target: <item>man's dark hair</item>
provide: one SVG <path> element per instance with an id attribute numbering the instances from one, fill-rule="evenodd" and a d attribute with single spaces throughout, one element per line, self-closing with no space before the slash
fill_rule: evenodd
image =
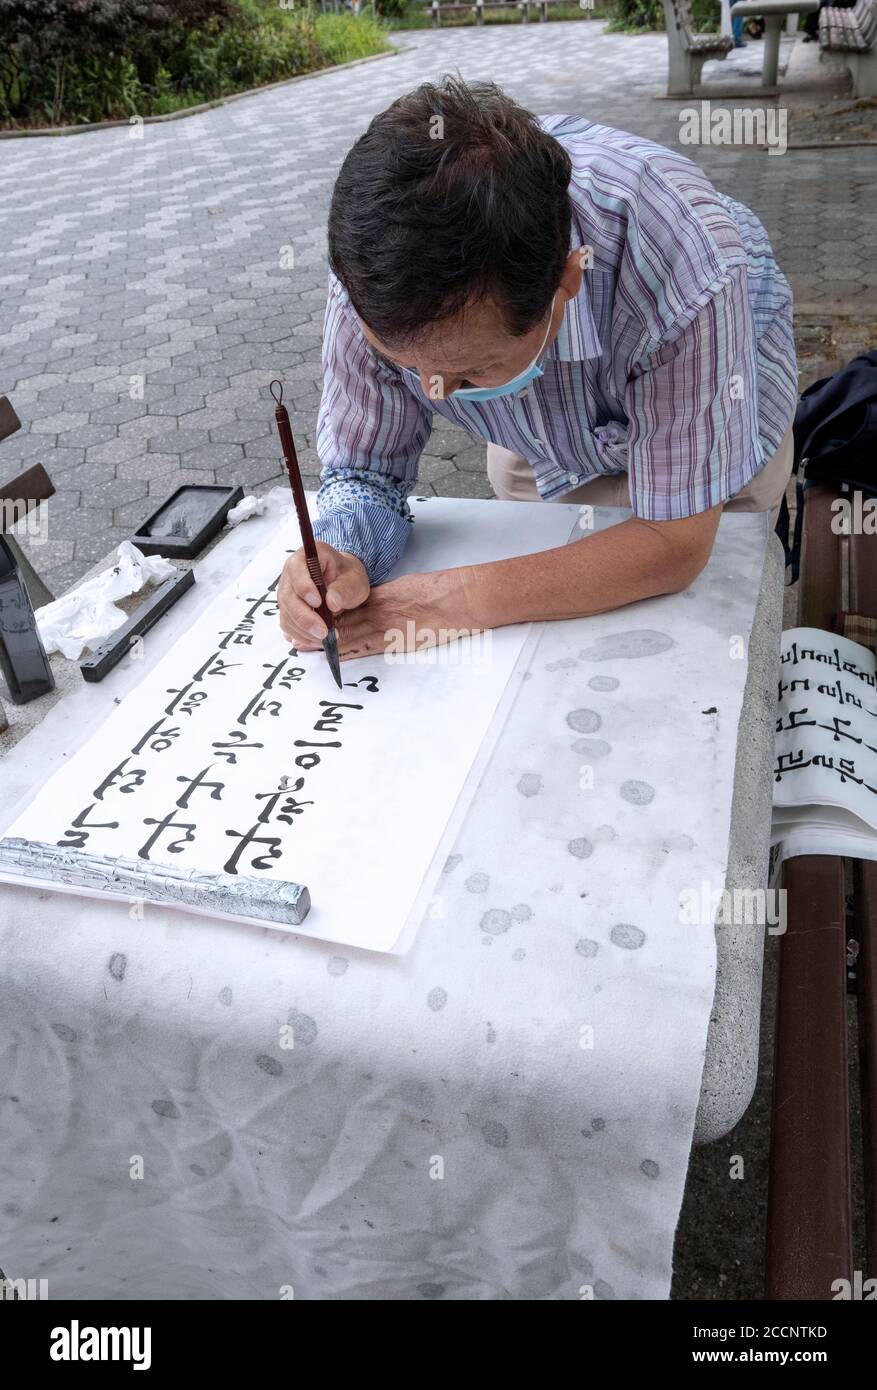
<path id="1" fill-rule="evenodd" d="M 446 75 L 438 85 L 423 84 L 378 115 L 346 156 L 334 188 L 328 224 L 329 262 L 363 322 L 389 346 L 413 342 L 432 325 L 489 296 L 495 301 L 510 332 L 519 336 L 544 319 L 570 250 L 571 216 L 568 189 L 572 167 L 565 149 L 538 125 L 535 117 L 490 83 L 470 84 Z"/>

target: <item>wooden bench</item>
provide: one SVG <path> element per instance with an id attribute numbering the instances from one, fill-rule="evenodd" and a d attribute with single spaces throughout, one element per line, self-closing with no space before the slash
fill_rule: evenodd
<path id="1" fill-rule="evenodd" d="M 667 96 L 691 95 L 694 88 L 699 82 L 703 64 L 710 59 L 724 59 L 733 47 L 733 39 L 719 34 L 693 34 L 692 28 L 691 0 L 662 0 L 665 14 L 668 43 L 668 73 Z"/>
<path id="2" fill-rule="evenodd" d="M 14 554 L 34 608 L 53 601 L 53 595 L 33 568 L 12 533 L 12 528 L 41 502 L 46 501 L 55 493 L 55 489 L 43 466 L 37 463 L 0 486 L 0 532 L 5 532 L 7 540 Z M 7 397 L 0 395 L 0 441 L 20 429 L 20 421 Z"/>
<path id="3" fill-rule="evenodd" d="M 570 0 L 475 0 L 468 3 L 440 3 L 440 0 L 431 0 L 429 7 L 432 14 L 434 27 L 440 27 L 442 14 L 474 14 L 478 25 L 483 24 L 485 12 L 489 10 L 501 11 L 516 10 L 521 13 L 522 22 L 528 22 L 531 10 L 538 9 L 540 22 L 546 21 L 548 16 L 548 6 L 555 4 L 568 4 Z"/>
<path id="4" fill-rule="evenodd" d="M 847 1054 L 847 935 L 857 941 L 856 988 L 868 1262 L 865 1279 L 877 1270 L 877 862 L 851 860 L 853 916 L 848 917 L 846 861 L 833 855 L 792 857 L 782 868 L 786 892 L 787 930 L 780 945 L 766 1252 L 766 1298 L 773 1300 L 833 1300 L 838 1279 L 853 1280 L 852 1153 L 850 1122 L 850 1060 Z M 840 608 L 877 617 L 877 538 L 866 535 L 843 537 L 832 530 L 832 504 L 841 490 L 821 485 L 807 488 L 803 523 L 798 624 L 829 629 Z M 849 600 L 842 604 L 845 579 Z"/>
<path id="5" fill-rule="evenodd" d="M 525 24 L 529 19 L 531 10 L 539 10 L 539 22 L 545 22 L 548 18 L 548 9 L 553 4 L 568 4 L 570 0 L 517 0 L 517 7 L 522 13 L 522 20 Z M 593 11 L 593 0 L 590 5 L 579 5 L 582 9 Z"/>
<path id="6" fill-rule="evenodd" d="M 819 38 L 821 59 L 840 57 L 852 74 L 854 97 L 868 97 L 877 95 L 877 3 L 873 0 L 859 0 L 854 8 L 838 8 L 832 5 L 822 9 L 819 15 Z"/>

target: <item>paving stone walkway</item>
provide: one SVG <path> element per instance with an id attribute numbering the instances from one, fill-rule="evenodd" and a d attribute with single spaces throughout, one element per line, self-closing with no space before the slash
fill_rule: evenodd
<path id="1" fill-rule="evenodd" d="M 37 460 L 46 466 L 59 492 L 50 504 L 49 538 L 30 555 L 57 593 L 130 533 L 157 503 L 183 482 L 239 482 L 251 491 L 271 486 L 281 475 L 267 382 L 282 376 L 309 484 L 317 482 L 318 461 L 312 445 L 320 388 L 320 342 L 325 290 L 325 217 L 334 177 L 344 153 L 374 113 L 424 78 L 455 70 L 470 78 L 493 78 L 537 113 L 574 111 L 671 145 L 677 143 L 681 102 L 662 100 L 667 45 L 663 35 L 608 35 L 594 22 L 401 33 L 396 55 L 268 91 L 186 119 L 146 126 L 139 140 L 126 128 L 77 135 L 3 141 L 4 194 L 0 210 L 0 391 L 10 395 L 25 428 L 0 446 L 0 480 Z M 877 202 L 877 148 L 790 151 L 780 158 L 749 148 L 686 147 L 719 187 L 747 203 L 763 218 L 800 301 L 816 313 L 852 312 L 874 288 L 873 226 Z M 424 458 L 422 490 L 452 495 L 489 496 L 481 446 L 439 421 Z M 738 74 L 760 68 L 760 44 L 734 55 Z M 734 63 L 707 65 L 706 78 L 729 80 Z"/>

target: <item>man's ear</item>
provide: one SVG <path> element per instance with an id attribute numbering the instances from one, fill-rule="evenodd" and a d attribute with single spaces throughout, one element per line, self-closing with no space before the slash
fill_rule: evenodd
<path id="1" fill-rule="evenodd" d="M 581 292 L 583 277 L 583 258 L 580 248 L 571 252 L 567 258 L 560 282 L 559 288 L 564 294 L 567 301 L 574 298 Z"/>

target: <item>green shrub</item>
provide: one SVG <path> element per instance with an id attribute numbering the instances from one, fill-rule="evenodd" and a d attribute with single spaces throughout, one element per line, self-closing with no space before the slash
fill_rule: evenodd
<path id="1" fill-rule="evenodd" d="M 370 15 L 315 15 L 311 5 L 281 8 L 276 0 L 113 0 L 0 0 L 0 26 L 5 40 L 0 55 L 0 124 L 8 127 L 97 121 L 133 115 L 165 114 L 176 109 L 336 63 L 382 51 L 388 46 L 381 30 Z"/>
<path id="2" fill-rule="evenodd" d="M 663 6 L 660 0 L 609 0 L 608 7 L 610 22 L 608 27 L 610 31 L 662 30 L 665 26 Z"/>
<path id="3" fill-rule="evenodd" d="M 610 18 L 609 31 L 661 31 L 665 29 L 665 18 L 661 0 L 608 0 L 608 11 Z M 694 32 L 718 32 L 720 25 L 720 9 L 719 0 L 692 0 L 692 26 Z"/>
<path id="4" fill-rule="evenodd" d="M 210 38 L 197 31 L 189 35 L 183 49 L 168 61 L 176 85 L 189 84 L 206 96 L 213 97 L 295 75 L 323 65 L 313 26 L 307 15 L 278 14 L 276 23 L 273 18 L 263 22 L 237 24 Z"/>

